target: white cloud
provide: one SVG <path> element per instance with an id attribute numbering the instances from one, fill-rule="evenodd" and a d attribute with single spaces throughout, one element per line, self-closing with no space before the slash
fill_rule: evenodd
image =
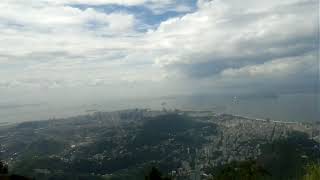
<path id="1" fill-rule="evenodd" d="M 162 23 L 156 31 L 150 33 L 154 42 L 158 42 L 153 45 L 157 48 L 171 48 L 172 50 L 161 58 L 164 65 L 170 65 L 170 60 L 172 65 L 179 64 L 188 64 L 212 61 L 219 61 L 223 62 L 232 61 L 243 63 L 240 59 L 264 62 L 258 59 L 262 57 L 271 59 L 277 57 L 290 55 L 295 51 L 304 51 L 315 44 L 309 41 L 316 35 L 316 28 L 317 14 L 312 11 L 315 1 L 309 1 L 296 4 L 275 7 L 271 8 L 267 11 L 255 12 L 248 12 L 234 9 L 232 6 L 222 1 L 212 1 L 201 6 L 199 11 L 185 16 L 181 18 L 172 19 Z M 160 65 L 162 61 L 157 61 Z M 255 64 L 260 62 L 251 62 Z"/>
<path id="2" fill-rule="evenodd" d="M 143 0 L 131 1 L 114 1 L 100 0 L 88 1 L 82 0 L 40 1 L 6 0 L 0 2 L 0 68 L 0 88 L 22 89 L 27 87 L 46 88 L 54 88 L 101 87 L 106 88 L 116 94 L 121 86 L 123 90 L 136 96 L 137 90 L 132 93 L 132 86 L 138 86 L 142 89 L 154 88 L 166 84 L 166 86 L 160 88 L 162 93 L 174 93 L 170 90 L 186 89 L 198 86 L 197 91 L 203 87 L 218 87 L 225 88 L 226 84 L 233 85 L 249 84 L 267 78 L 278 82 L 296 78 L 300 81 L 308 81 L 303 74 L 305 70 L 314 68 L 316 63 L 314 53 L 317 49 L 314 37 L 317 32 L 317 14 L 313 9 L 317 1 L 313 0 L 295 1 L 266 1 L 260 4 L 253 0 L 237 1 L 233 0 L 225 1 L 199 1 L 197 11 L 183 16 L 169 19 L 163 22 L 157 27 L 145 33 L 136 31 L 137 20 L 134 15 L 121 12 L 115 13 L 105 13 L 92 8 L 80 9 L 68 4 L 86 4 L 97 5 L 114 3 L 125 5 L 143 5 L 160 12 L 165 7 L 169 6 L 176 10 L 189 11 L 188 7 L 172 6 L 174 1 L 147 1 Z M 185 87 L 176 89 L 167 85 Z M 315 69 L 310 76 L 317 74 Z M 145 93 L 152 94 L 152 90 Z"/>
<path id="3" fill-rule="evenodd" d="M 248 79 L 253 78 L 258 80 L 262 78 L 275 79 L 291 76 L 295 76 L 296 73 L 300 75 L 308 73 L 311 74 L 316 74 L 318 67 L 313 65 L 317 64 L 316 55 L 308 54 L 310 55 L 302 56 L 285 58 L 277 59 L 261 64 L 257 65 L 250 65 L 237 69 L 233 68 L 225 69 L 221 74 L 223 77 L 235 79 Z"/>
<path id="4" fill-rule="evenodd" d="M 28 5 L 18 4 L 13 3 L 5 4 L 0 3 L 0 6 L 2 10 L 0 13 L 0 17 L 2 21 L 5 25 L 12 26 L 17 25 L 15 26 L 25 27 L 26 29 L 47 31 L 64 30 L 78 30 L 82 28 L 94 28 L 90 26 L 95 26 L 103 28 L 111 28 L 110 30 L 116 31 L 120 29 L 127 29 L 132 28 L 134 17 L 128 14 L 120 13 L 105 14 L 105 13 L 98 12 L 91 8 L 84 10 L 68 6 L 57 5 L 53 5 L 49 6 L 45 4 L 39 4 L 39 6 Z"/>
<path id="5" fill-rule="evenodd" d="M 125 40 L 114 41 L 112 44 L 105 41 L 105 38 L 99 38 L 102 36 L 109 36 L 108 40 L 112 41 L 114 38 L 123 37 L 135 33 L 134 28 L 136 21 L 133 15 L 122 13 L 116 13 L 106 14 L 95 10 L 91 8 L 83 10 L 74 7 L 58 5 L 49 6 L 41 4 L 37 5 L 27 5 L 16 3 L 0 3 L 1 10 L 0 14 L 1 24 L 0 22 L 1 42 L 6 48 L 0 49 L 0 54 L 8 56 L 31 60 L 39 55 L 45 56 L 47 54 L 52 57 L 54 55 L 69 55 L 79 56 L 87 54 L 88 55 L 100 49 L 115 49 L 120 48 L 126 44 Z"/>

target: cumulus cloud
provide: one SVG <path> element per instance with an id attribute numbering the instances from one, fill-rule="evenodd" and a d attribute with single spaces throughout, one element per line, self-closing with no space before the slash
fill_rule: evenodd
<path id="1" fill-rule="evenodd" d="M 162 23 L 157 30 L 151 33 L 157 42 L 156 47 L 161 48 L 170 48 L 173 50 L 158 59 L 157 62 L 160 66 L 181 66 L 183 67 L 194 64 L 207 66 L 209 64 L 213 64 L 213 66 L 221 66 L 226 68 L 231 66 L 238 67 L 244 66 L 250 64 L 257 64 L 277 58 L 298 55 L 316 50 L 317 44 L 315 39 L 317 32 L 316 26 L 317 16 L 315 12 L 309 11 L 315 6 L 315 1 L 300 2 L 293 4 L 277 6 L 260 12 L 249 12 L 241 10 L 236 10 L 228 4 L 221 1 L 211 1 L 202 5 L 198 12 L 193 13 L 180 18 L 176 18 Z M 212 71 L 212 73 L 218 73 L 219 71 Z M 200 67 L 199 71 L 203 71 Z"/>
<path id="2" fill-rule="evenodd" d="M 316 6 L 317 0 L 299 0 L 269 1 L 259 2 L 252 0 L 237 1 L 233 0 L 198 0 L 194 12 L 190 12 L 190 7 L 181 5 L 178 1 L 138 0 L 127 1 L 101 0 L 88 1 L 84 0 L 33 0 L 27 3 L 21 0 L 5 0 L 0 2 L 0 47 L 0 89 L 47 88 L 53 88 L 101 87 L 112 91 L 116 96 L 119 88 L 124 92 L 135 95 L 144 89 L 158 89 L 160 94 L 180 93 L 186 91 L 195 93 L 207 89 L 217 89 L 221 91 L 240 88 L 257 89 L 257 84 L 262 84 L 266 82 L 275 89 L 279 88 L 286 92 L 295 91 L 295 89 L 313 89 L 318 77 L 317 53 L 318 49 L 317 28 L 318 19 Z M 121 11 L 111 13 L 98 10 L 99 5 L 116 4 L 126 6 L 142 6 L 150 8 L 156 13 L 162 13 L 165 8 L 169 7 L 175 11 L 185 12 L 185 14 L 159 22 L 159 26 L 150 28 L 145 32 L 139 31 L 139 26 L 146 26 L 143 21 L 133 14 Z M 88 5 L 88 8 L 80 8 L 74 5 Z M 149 91 L 141 94 L 143 96 L 154 91 Z M 139 90 L 133 90 L 139 86 Z"/>

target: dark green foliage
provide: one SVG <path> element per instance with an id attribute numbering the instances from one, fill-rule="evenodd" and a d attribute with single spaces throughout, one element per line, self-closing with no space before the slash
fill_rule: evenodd
<path id="1" fill-rule="evenodd" d="M 200 143 L 204 141 L 196 138 L 198 137 L 193 137 L 190 135 L 186 134 L 186 131 L 193 129 L 198 131 L 202 128 L 207 127 L 207 123 L 199 122 L 193 120 L 187 116 L 171 113 L 173 114 L 168 114 L 155 117 L 145 122 L 140 133 L 138 134 L 134 144 L 138 146 L 159 144 L 158 143 L 169 138 L 177 137 L 178 142 L 185 144 L 189 144 L 195 146 L 194 142 L 198 142 Z M 215 126 L 211 125 L 207 131 L 215 132 Z M 206 130 L 202 132 L 207 132 Z"/>
<path id="2" fill-rule="evenodd" d="M 167 133 L 174 133 L 186 130 L 190 128 L 192 128 L 197 124 L 186 116 L 176 114 L 172 113 L 173 114 L 168 114 L 155 117 L 147 121 L 144 125 L 145 132 L 146 131 L 150 130 L 148 131 Z"/>
<path id="3" fill-rule="evenodd" d="M 265 166 L 267 170 L 271 173 L 274 179 L 301 179 L 304 173 L 303 170 L 306 165 L 311 162 L 319 160 L 320 158 L 319 144 L 314 141 L 309 139 L 306 135 L 302 133 L 295 132 L 291 134 L 287 139 L 277 140 L 269 144 L 264 145 L 262 148 L 262 155 L 258 159 L 259 162 Z"/>
<path id="4" fill-rule="evenodd" d="M 81 154 L 79 154 L 79 156 L 84 155 L 90 156 L 90 157 L 98 153 L 101 153 L 105 151 L 111 151 L 112 149 L 112 147 L 116 146 L 116 144 L 112 142 L 102 139 L 91 144 L 91 145 L 87 147 L 83 147 L 82 150 Z"/>
<path id="5" fill-rule="evenodd" d="M 155 117 L 145 122 L 140 133 L 138 135 L 134 143 L 136 145 L 151 145 L 159 143 L 159 141 L 165 140 L 175 133 L 177 133 L 192 127 L 193 123 L 191 120 L 187 119 L 187 117 L 178 115 L 176 114 L 167 114 L 169 115 L 164 115 Z"/>
<path id="6" fill-rule="evenodd" d="M 50 155 L 54 154 L 59 153 L 64 150 L 65 145 L 60 141 L 57 141 L 53 139 L 38 139 L 40 140 L 36 140 L 29 145 L 24 153 L 27 155 L 37 156 Z"/>
<path id="7" fill-rule="evenodd" d="M 320 163 L 311 163 L 313 164 L 309 164 L 305 169 L 306 169 L 305 175 L 303 176 L 303 180 L 319 180 L 320 178 Z"/>
<path id="8" fill-rule="evenodd" d="M 13 175 L 1 176 L 0 174 L 0 180 L 30 180 L 32 179 L 22 176 L 17 175 Z"/>
<path id="9" fill-rule="evenodd" d="M 170 180 L 170 178 L 168 177 L 164 177 L 162 174 L 157 168 L 153 167 L 152 167 L 148 175 L 146 177 L 145 175 L 145 180 Z"/>
<path id="10" fill-rule="evenodd" d="M 29 176 L 33 176 L 34 170 L 35 169 L 45 169 L 59 171 L 69 170 L 69 165 L 58 158 L 40 157 L 33 157 L 31 158 L 25 158 L 22 160 L 16 163 L 14 167 L 13 165 L 13 170 L 15 173 L 24 175 Z"/>
<path id="11" fill-rule="evenodd" d="M 8 169 L 9 169 L 7 165 L 1 161 L 0 162 L 0 180 L 30 180 L 32 179 L 23 176 L 12 174 L 10 176 L 9 171 Z"/>
<path id="12" fill-rule="evenodd" d="M 0 174 L 8 174 L 8 166 L 6 164 L 1 161 L 0 162 Z"/>
<path id="13" fill-rule="evenodd" d="M 221 166 L 217 168 L 213 168 L 208 172 L 213 172 L 215 179 L 228 180 L 257 179 L 288 180 L 298 180 L 302 179 L 305 174 L 305 167 L 310 163 L 319 161 L 320 159 L 319 143 L 316 142 L 308 138 L 307 134 L 296 132 L 292 132 L 294 133 L 289 134 L 288 138 L 276 140 L 271 143 L 264 144 L 262 147 L 262 153 L 256 160 L 239 162 L 233 162 L 229 164 Z"/>
<path id="14" fill-rule="evenodd" d="M 255 180 L 264 179 L 271 175 L 270 174 L 263 166 L 259 165 L 256 161 L 250 160 L 249 161 L 237 162 L 233 162 L 229 164 L 225 165 L 221 167 L 213 173 L 215 174 L 214 179 L 219 180 Z"/>
<path id="15" fill-rule="evenodd" d="M 153 166 L 150 172 L 145 178 L 145 180 L 160 180 L 162 179 L 161 175 L 162 176 L 161 172 L 157 169 L 154 167 Z"/>

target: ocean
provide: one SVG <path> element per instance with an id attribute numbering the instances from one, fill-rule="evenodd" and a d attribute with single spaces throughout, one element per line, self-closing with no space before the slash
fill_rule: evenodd
<path id="1" fill-rule="evenodd" d="M 226 113 L 251 117 L 254 118 L 269 118 L 273 120 L 284 121 L 296 121 L 300 122 L 305 121 L 320 121 L 320 115 L 319 104 L 320 100 L 319 95 L 311 94 L 284 94 L 286 95 L 268 96 L 245 96 L 223 95 L 200 95 L 178 96 L 173 96 L 158 98 L 148 98 L 112 100 L 104 100 L 102 101 L 71 105 L 43 103 L 35 104 L 30 103 L 22 104 L 0 104 L 0 125 L 8 123 L 12 123 L 37 120 L 43 120 L 68 117 L 90 113 L 97 111 L 112 111 L 126 109 L 142 108 L 159 109 L 163 109 L 202 110 L 211 110 L 217 113 Z"/>

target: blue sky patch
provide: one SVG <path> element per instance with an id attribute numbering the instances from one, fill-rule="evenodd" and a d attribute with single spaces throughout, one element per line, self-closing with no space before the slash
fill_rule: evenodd
<path id="1" fill-rule="evenodd" d="M 193 12 L 197 10 L 197 0 L 176 0 L 173 4 L 169 4 L 164 7 L 160 7 L 157 11 L 156 14 L 148 5 L 130 6 L 126 6 L 114 4 L 102 5 L 84 5 L 86 4 L 81 5 L 77 4 L 78 5 L 72 5 L 70 6 L 75 7 L 83 10 L 88 8 L 92 8 L 98 11 L 106 13 L 112 13 L 121 12 L 125 13 L 132 14 L 140 21 L 140 23 L 137 28 L 138 31 L 144 31 L 148 29 L 153 27 L 157 27 L 160 23 L 168 19 L 175 17 L 179 17 L 184 15 L 187 13 Z M 178 7 L 176 6 L 181 6 L 188 7 L 189 11 L 180 11 L 174 8 Z"/>

